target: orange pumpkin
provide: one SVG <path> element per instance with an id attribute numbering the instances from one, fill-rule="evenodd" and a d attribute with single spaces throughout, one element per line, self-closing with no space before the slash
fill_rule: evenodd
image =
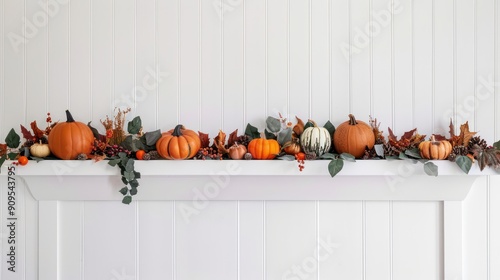
<path id="1" fill-rule="evenodd" d="M 421 156 L 425 159 L 440 160 L 447 159 L 450 154 L 452 150 L 452 146 L 450 142 L 446 140 L 440 141 L 436 141 L 435 137 L 436 136 L 432 135 L 430 141 L 424 141 L 419 144 L 419 148 Z"/>
<path id="2" fill-rule="evenodd" d="M 268 139 L 258 138 L 250 141 L 248 145 L 248 151 L 254 159 L 274 159 L 276 155 L 280 153 L 280 146 L 277 141 L 273 139 Z"/>
<path id="3" fill-rule="evenodd" d="M 301 146 L 299 141 L 298 138 L 296 138 L 284 144 L 283 149 L 284 152 L 289 155 L 295 155 L 300 152 L 301 152 Z"/>
<path id="4" fill-rule="evenodd" d="M 64 160 L 75 160 L 79 154 L 89 154 L 91 153 L 94 141 L 94 136 L 90 128 L 85 124 L 74 120 L 70 112 L 66 110 L 67 121 L 58 123 L 57 125 L 53 127 L 49 135 L 48 141 L 49 143 L 49 148 L 53 155 Z"/>
<path id="5" fill-rule="evenodd" d="M 375 142 L 375 137 L 372 128 L 366 123 L 361 121 L 357 121 L 353 115 L 349 113 L 349 120 L 339 125 L 335 131 L 334 136 L 334 146 L 338 154 L 339 153 L 348 153 L 352 155 L 357 158 L 361 158 L 364 154 L 366 146 L 370 149 L 374 146 Z"/>
<path id="6" fill-rule="evenodd" d="M 181 125 L 177 125 L 175 128 L 164 133 L 162 133 L 162 137 L 158 140 L 156 144 L 156 148 L 158 153 L 162 158 L 178 160 L 183 159 L 187 159 L 191 158 L 195 156 L 199 150 L 201 146 L 201 142 L 199 136 L 195 131 L 186 129 Z"/>

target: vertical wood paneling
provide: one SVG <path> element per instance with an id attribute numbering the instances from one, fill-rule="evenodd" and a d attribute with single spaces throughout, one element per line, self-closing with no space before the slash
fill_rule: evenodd
<path id="1" fill-rule="evenodd" d="M 366 202 L 366 267 L 365 274 L 367 280 L 378 279 L 391 279 L 390 248 L 390 241 L 388 237 L 390 236 L 390 219 L 389 221 L 390 208 L 388 202 Z"/>
<path id="2" fill-rule="evenodd" d="M 310 77 L 310 57 L 311 53 L 310 44 L 310 33 L 311 29 L 310 22 L 310 0 L 301 0 L 297 1 L 289 1 L 290 22 L 289 29 L 289 80 L 289 90 L 290 96 L 289 103 L 290 107 L 289 109 L 290 119 L 296 115 L 305 119 L 311 117 L 310 105 L 311 91 L 310 86 L 311 82 Z M 323 125 L 320 121 L 319 125 Z"/>
<path id="3" fill-rule="evenodd" d="M 270 201 L 266 203 L 266 222 L 265 226 L 266 230 L 266 279 L 292 279 L 297 276 L 305 279 L 306 276 L 312 279 L 316 279 L 318 271 L 318 262 L 316 259 L 316 250 L 318 246 L 317 234 L 315 202 L 307 201 Z"/>
<path id="4" fill-rule="evenodd" d="M 463 233 L 467 241 L 464 246 L 464 263 L 468 264 L 464 267 L 464 279 L 470 279 L 474 278 L 479 279 L 487 279 L 487 250 L 488 252 L 487 243 L 487 177 L 477 179 L 463 203 L 464 222 Z"/>
<path id="5" fill-rule="evenodd" d="M 173 215 L 173 202 L 148 202 L 139 202 L 138 213 L 138 238 L 139 246 L 138 259 L 139 270 L 138 279 L 154 279 L 161 275 L 166 279 L 172 279 L 173 265 L 174 261 L 171 253 L 173 249 L 172 243 L 173 235 L 172 225 Z M 156 242 L 149 242 L 154 239 Z"/>
<path id="6" fill-rule="evenodd" d="M 39 203 L 33 198 L 29 192 L 25 188 L 23 196 L 25 205 L 25 212 L 24 216 L 25 226 L 25 267 L 26 268 L 25 275 L 25 279 L 37 279 L 38 275 L 39 265 L 38 251 L 39 245 L 38 235 L 39 231 L 39 213 L 38 209 Z"/>
<path id="7" fill-rule="evenodd" d="M 268 18 L 266 13 L 268 0 L 257 0 L 255 1 L 244 1 L 245 11 L 245 65 L 245 93 L 246 97 L 245 104 L 246 123 L 250 123 L 262 129 L 265 125 L 265 118 L 267 115 L 267 71 L 268 73 L 266 58 L 267 60 L 267 24 Z"/>
<path id="8" fill-rule="evenodd" d="M 200 33 L 199 10 L 200 0 L 182 0 L 180 3 L 180 73 L 180 122 L 187 127 L 196 130 L 200 127 L 200 123 L 199 93 L 201 80 L 200 73 L 200 61 L 199 63 L 200 50 L 199 37 Z"/>
<path id="9" fill-rule="evenodd" d="M 64 111 L 69 108 L 69 79 L 70 75 L 69 46 L 69 36 L 70 20 L 69 3 L 59 6 L 59 11 L 55 17 L 51 17 L 48 24 L 48 38 L 49 42 L 48 47 L 48 110 L 53 116 L 54 120 L 60 119 L 65 120 Z M 74 115 L 75 119 L 82 118 L 83 116 Z"/>
<path id="10" fill-rule="evenodd" d="M 41 8 L 46 6 L 38 3 L 27 1 L 26 13 L 27 17 L 36 27 L 37 31 L 32 39 L 27 42 L 26 47 L 26 58 L 27 62 L 26 67 L 26 84 L 27 96 L 26 105 L 27 111 L 26 115 L 28 123 L 22 125 L 29 125 L 30 121 L 37 120 L 38 125 L 39 123 L 42 128 L 45 123 L 44 117 L 46 113 L 47 81 L 47 61 L 46 57 L 47 51 L 47 26 L 49 19 L 48 14 Z"/>
<path id="11" fill-rule="evenodd" d="M 6 44 L 5 46 L 6 40 L 5 25 L 4 20 L 5 22 L 5 0 L 0 0 L 0 4 L 2 8 L 1 10 L 0 29 L 0 61 L 3 63 L 0 63 L 0 104 L 2 104 L 0 108 L 2 111 L 0 121 L 0 140 L 5 138 L 4 134 L 7 129 L 4 129 L 4 121 L 3 121 L 5 117 L 4 113 L 5 109 L 3 104 L 5 104 L 5 60 L 4 56 L 5 50 Z"/>
<path id="12" fill-rule="evenodd" d="M 84 278 L 82 261 L 83 253 L 82 251 L 84 239 L 82 225 L 83 227 L 82 219 L 85 214 L 84 207 L 82 202 L 59 202 L 59 214 L 58 223 L 61 225 L 59 231 L 59 241 L 62 245 L 59 251 L 60 268 L 59 273 L 60 279 L 68 279 L 83 280 Z"/>
<path id="13" fill-rule="evenodd" d="M 393 7 L 392 11 L 394 15 L 393 21 L 394 27 L 394 40 L 393 44 L 394 50 L 394 102 L 394 119 L 393 130 L 398 135 L 413 128 L 413 68 L 413 32 L 412 28 L 413 14 L 412 0 L 401 0 Z"/>
<path id="14" fill-rule="evenodd" d="M 393 275 L 394 279 L 442 279 L 442 270 L 441 266 L 442 254 L 442 242 L 441 238 L 442 234 L 442 203 L 438 202 L 394 202 L 393 243 L 394 255 L 393 260 L 394 264 L 393 269 Z"/>
<path id="15" fill-rule="evenodd" d="M 330 119 L 331 96 L 330 93 L 330 61 L 331 57 L 330 48 L 330 8 L 331 2 L 326 0 L 310 1 L 311 12 L 310 15 L 310 27 L 311 35 L 310 49 L 311 55 L 310 68 L 310 81 L 311 95 L 310 114 L 311 118 L 320 124 L 324 123 Z"/>
<path id="16" fill-rule="evenodd" d="M 135 0 L 126 0 L 122 1 L 114 1 L 114 29 L 113 57 L 114 61 L 113 90 L 114 88 L 113 97 L 115 106 L 122 109 L 130 108 L 136 110 L 137 95 L 135 90 L 136 82 L 135 72 L 136 68 L 135 62 L 136 44 Z"/>
<path id="17" fill-rule="evenodd" d="M 321 279 L 363 279 L 364 271 L 363 272 L 362 223 L 362 202 L 320 202 L 319 209 L 319 234 L 320 238 L 327 242 L 330 250 L 322 262 L 320 262 L 320 273 Z"/>
<path id="18" fill-rule="evenodd" d="M 476 37 L 477 65 L 475 98 L 476 102 L 475 114 L 476 113 L 475 131 L 481 131 L 481 137 L 492 143 L 494 140 L 494 127 L 493 130 L 491 124 L 494 114 L 495 107 L 494 100 L 494 87 L 493 83 L 495 71 L 494 67 L 495 63 L 494 56 L 495 58 L 495 21 L 494 17 L 495 7 L 495 0 L 489 0 L 485 1 L 477 1 L 477 16 Z"/>
<path id="19" fill-rule="evenodd" d="M 449 0 L 443 1 L 434 1 L 434 64 L 434 129 L 433 133 L 438 133 L 443 135 L 447 135 L 450 116 L 443 115 L 443 112 L 449 112 L 453 110 L 454 98 L 454 89 L 453 70 L 454 64 L 453 60 L 454 56 L 453 37 L 453 1 Z"/>
<path id="20" fill-rule="evenodd" d="M 38 279 L 42 280 L 49 279 L 57 279 L 58 269 L 58 252 L 60 244 L 58 241 L 59 236 L 58 231 L 59 227 L 58 222 L 58 201 L 39 201 L 39 213 L 40 213 L 38 237 L 39 245 L 39 254 L 38 259 L 40 264 L 38 274 Z M 12 274 L 8 276 L 11 278 Z M 22 271 L 19 275 L 21 275 Z"/>
<path id="21" fill-rule="evenodd" d="M 104 134 L 104 129 L 100 124 L 100 120 L 105 118 L 106 115 L 113 116 L 114 100 L 112 100 L 113 92 L 113 28 L 114 24 L 113 15 L 113 1 L 101 2 L 95 0 L 91 0 L 91 40 L 92 44 L 91 47 L 92 58 L 91 56 L 92 106 L 92 118 L 93 126 L 97 128 Z"/>
<path id="22" fill-rule="evenodd" d="M 267 0 L 268 10 L 267 43 L 267 85 L 268 87 L 267 114 L 277 117 L 278 112 L 288 116 L 289 110 L 288 104 L 289 102 L 289 53 L 288 44 L 289 2 L 286 0 Z"/>
<path id="23" fill-rule="evenodd" d="M 489 219 L 490 225 L 489 230 L 490 241 L 489 246 L 489 257 L 490 279 L 498 279 L 500 276 L 500 268 L 496 264 L 500 262 L 500 238 L 497 237 L 500 236 L 500 205 L 495 201 L 499 201 L 500 197 L 500 176 L 490 176 L 490 192 L 489 203 L 490 207 L 489 212 L 490 214 Z"/>
<path id="24" fill-rule="evenodd" d="M 233 11 L 223 11 L 218 1 L 199 1 L 202 6 L 201 13 L 201 46 L 201 105 L 201 128 L 203 132 L 215 135 L 222 127 L 221 113 L 224 108 L 222 106 L 223 93 L 222 82 L 222 44 L 223 18 Z M 198 99 L 193 99 L 192 105 L 198 105 L 196 101 Z M 213 114 L 214 111 L 220 112 L 217 114 Z M 233 16 L 233 21 L 237 20 Z M 200 89 L 197 89 L 197 95 Z"/>
<path id="25" fill-rule="evenodd" d="M 130 204 L 129 207 L 122 207 L 121 202 L 95 202 L 91 201 L 85 203 L 84 231 L 84 250 L 84 271 L 85 279 L 110 279 L 119 277 L 136 279 L 136 259 L 138 256 L 136 250 L 136 211 L 135 203 Z"/>
<path id="26" fill-rule="evenodd" d="M 252 280 L 263 279 L 264 271 L 264 255 L 265 253 L 263 248 L 264 240 L 264 236 L 262 233 L 264 229 L 264 216 L 263 201 L 240 201 L 239 222 L 239 230 L 240 234 L 239 239 L 239 280 Z"/>
<path id="27" fill-rule="evenodd" d="M 349 106 L 350 94 L 350 59 L 351 43 L 349 31 L 351 27 L 350 22 L 350 0 L 344 0 L 330 3 L 330 32 L 331 72 L 330 76 L 331 82 L 331 87 L 330 91 L 331 99 L 331 113 L 330 120 L 336 125 L 347 120 L 350 110 Z"/>
<path id="28" fill-rule="evenodd" d="M 243 30 L 244 26 L 243 17 L 243 1 L 223 1 L 228 10 L 223 15 L 223 102 L 223 127 L 220 128 L 229 133 L 235 129 L 244 130 L 243 124 L 243 110 L 244 106 L 243 85 Z M 206 108 L 207 112 L 212 109 Z"/>
<path id="29" fill-rule="evenodd" d="M 178 108 L 179 101 L 178 97 L 179 85 L 179 77 L 180 73 L 178 72 L 180 59 L 178 55 L 179 51 L 179 24 L 180 20 L 179 7 L 180 1 L 157 0 L 157 19 L 156 26 L 158 35 L 156 48 L 158 64 L 158 75 L 166 76 L 158 85 L 158 104 L 155 105 L 158 109 L 158 127 L 164 131 L 173 128 L 179 122 L 178 117 L 179 113 Z"/>
<path id="30" fill-rule="evenodd" d="M 368 116 L 370 113 L 371 94 L 370 73 L 370 39 L 369 35 L 370 15 L 370 2 L 363 0 L 350 0 L 351 7 L 350 11 L 351 23 L 350 35 L 351 47 L 351 66 L 350 103 L 351 113 L 355 115 L 359 120 L 368 121 Z"/>
<path id="31" fill-rule="evenodd" d="M 195 207 L 192 201 L 178 202 L 176 212 L 176 249 L 176 267 L 177 279 L 191 279 L 195 280 L 210 279 L 236 279 L 238 274 L 237 255 L 237 202 L 205 201 L 205 208 L 200 209 L 199 213 L 186 219 L 186 209 Z"/>
<path id="32" fill-rule="evenodd" d="M 91 114 L 90 83 L 90 31 L 90 1 L 80 0 L 75 1 L 71 1 L 70 10 L 71 17 L 70 22 L 69 52 L 70 58 L 69 80 L 70 86 L 68 94 L 70 102 L 69 107 L 74 115 L 82 120 L 87 121 L 92 118 Z"/>
<path id="33" fill-rule="evenodd" d="M 157 89 L 160 83 L 167 79 L 164 75 L 160 75 L 156 67 L 156 36 L 156 0 L 149 0 L 145 1 L 136 1 L 136 43 L 136 83 L 135 87 L 136 109 L 132 114 L 141 116 L 144 131 L 151 131 L 156 129 L 157 112 Z"/>

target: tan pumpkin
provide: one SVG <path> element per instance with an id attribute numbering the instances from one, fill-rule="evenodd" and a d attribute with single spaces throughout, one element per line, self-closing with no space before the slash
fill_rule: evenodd
<path id="1" fill-rule="evenodd" d="M 85 124 L 74 120 L 70 112 L 66 110 L 67 121 L 58 123 L 57 125 L 53 127 L 49 135 L 49 147 L 52 154 L 61 159 L 66 160 L 75 160 L 79 154 L 90 154 L 94 143 L 94 136 L 90 128 Z"/>
<path id="2" fill-rule="evenodd" d="M 436 136 L 432 135 L 430 141 L 424 141 L 419 144 L 419 148 L 422 158 L 427 159 L 436 160 L 440 160 L 447 159 L 450 154 L 452 150 L 452 146 L 450 142 L 446 140 L 436 141 L 435 137 Z"/>
<path id="3" fill-rule="evenodd" d="M 301 152 L 301 147 L 300 142 L 298 138 L 293 138 L 292 140 L 284 144 L 283 149 L 283 150 L 286 154 L 293 155 L 297 154 L 297 153 Z"/>
<path id="4" fill-rule="evenodd" d="M 40 139 L 40 143 L 36 143 L 31 146 L 30 149 L 30 154 L 33 156 L 41 158 L 44 158 L 50 155 L 50 149 L 48 144 L 42 144 L 42 142 Z"/>
<path id="5" fill-rule="evenodd" d="M 243 145 L 238 145 L 240 144 L 235 143 L 228 149 L 228 153 L 231 159 L 235 160 L 239 160 L 243 159 L 243 158 L 247 152 L 247 148 Z"/>
<path id="6" fill-rule="evenodd" d="M 353 115 L 349 113 L 349 120 L 339 125 L 335 131 L 334 136 L 334 145 L 335 149 L 339 154 L 344 153 L 348 153 L 352 155 L 357 158 L 360 158 L 364 155 L 366 146 L 370 149 L 374 147 L 375 141 L 375 137 L 372 129 L 369 125 L 362 121 L 357 121 Z"/>
<path id="7" fill-rule="evenodd" d="M 194 157 L 198 152 L 201 146 L 201 141 L 199 137 L 198 133 L 192 130 L 186 129 L 181 125 L 177 125 L 175 128 L 164 133 L 162 133 L 162 137 L 157 141 L 156 146 L 158 154 L 163 158 L 168 159 L 172 159 L 176 160 L 187 159 Z"/>

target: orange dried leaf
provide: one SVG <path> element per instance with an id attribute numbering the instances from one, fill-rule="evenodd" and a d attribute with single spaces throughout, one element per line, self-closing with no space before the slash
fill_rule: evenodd
<path id="1" fill-rule="evenodd" d="M 469 128 L 468 121 L 466 123 L 461 125 L 460 130 L 460 136 L 462 143 L 460 143 L 461 145 L 466 146 L 468 145 L 470 140 L 477 132 L 470 132 Z"/>
<path id="2" fill-rule="evenodd" d="M 217 148 L 219 153 L 224 154 L 225 154 L 228 152 L 226 148 L 225 149 L 226 134 L 221 130 L 220 130 L 218 135 L 214 138 L 214 144 L 216 148 Z"/>
<path id="3" fill-rule="evenodd" d="M 449 128 L 450 128 L 449 132 L 450 134 L 450 138 L 451 140 L 454 136 L 455 138 L 455 128 L 452 120 L 450 117 L 450 123 Z"/>
<path id="4" fill-rule="evenodd" d="M 238 139 L 238 129 L 236 129 L 236 130 L 232 132 L 229 136 L 228 141 L 228 147 L 230 147 L 234 145 Z"/>
<path id="5" fill-rule="evenodd" d="M 37 139 L 39 139 L 43 137 L 44 135 L 44 131 L 40 130 L 37 126 L 37 125 L 36 121 L 32 121 L 34 122 L 30 122 L 32 123 L 30 124 L 34 134 Z"/>
<path id="6" fill-rule="evenodd" d="M 0 144 L 0 157 L 6 155 L 7 151 L 7 145 L 5 144 Z"/>
<path id="7" fill-rule="evenodd" d="M 201 143 L 201 148 L 207 148 L 209 145 L 210 141 L 209 134 L 206 134 L 202 132 L 198 131 L 199 136 Z"/>

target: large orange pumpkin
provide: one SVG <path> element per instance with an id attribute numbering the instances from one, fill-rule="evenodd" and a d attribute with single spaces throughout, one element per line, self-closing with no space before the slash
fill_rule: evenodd
<path id="1" fill-rule="evenodd" d="M 360 158 L 364 155 L 366 146 L 370 149 L 374 146 L 375 142 L 375 137 L 372 128 L 366 123 L 361 121 L 357 121 L 353 115 L 349 113 L 349 120 L 339 125 L 335 131 L 334 136 L 334 146 L 338 154 L 339 153 L 348 153 L 352 155 L 357 158 Z"/>
<path id="2" fill-rule="evenodd" d="M 280 153 L 280 146 L 277 141 L 273 139 L 268 139 L 258 138 L 250 141 L 248 145 L 248 151 L 252 156 L 252 158 L 257 159 L 274 159 L 276 155 Z"/>
<path id="3" fill-rule="evenodd" d="M 180 160 L 181 159 L 187 159 L 191 158 L 195 156 L 199 150 L 201 146 L 201 142 L 199 136 L 195 131 L 186 129 L 181 125 L 177 125 L 175 128 L 164 133 L 162 133 L 162 137 L 157 141 L 156 146 L 158 154 L 163 158 L 168 159 Z"/>
<path id="4" fill-rule="evenodd" d="M 89 154 L 91 153 L 94 140 L 94 136 L 90 128 L 85 124 L 74 120 L 70 112 L 66 110 L 67 121 L 58 123 L 57 125 L 53 127 L 49 135 L 48 141 L 49 143 L 49 148 L 53 155 L 64 160 L 75 160 L 79 154 Z"/>

